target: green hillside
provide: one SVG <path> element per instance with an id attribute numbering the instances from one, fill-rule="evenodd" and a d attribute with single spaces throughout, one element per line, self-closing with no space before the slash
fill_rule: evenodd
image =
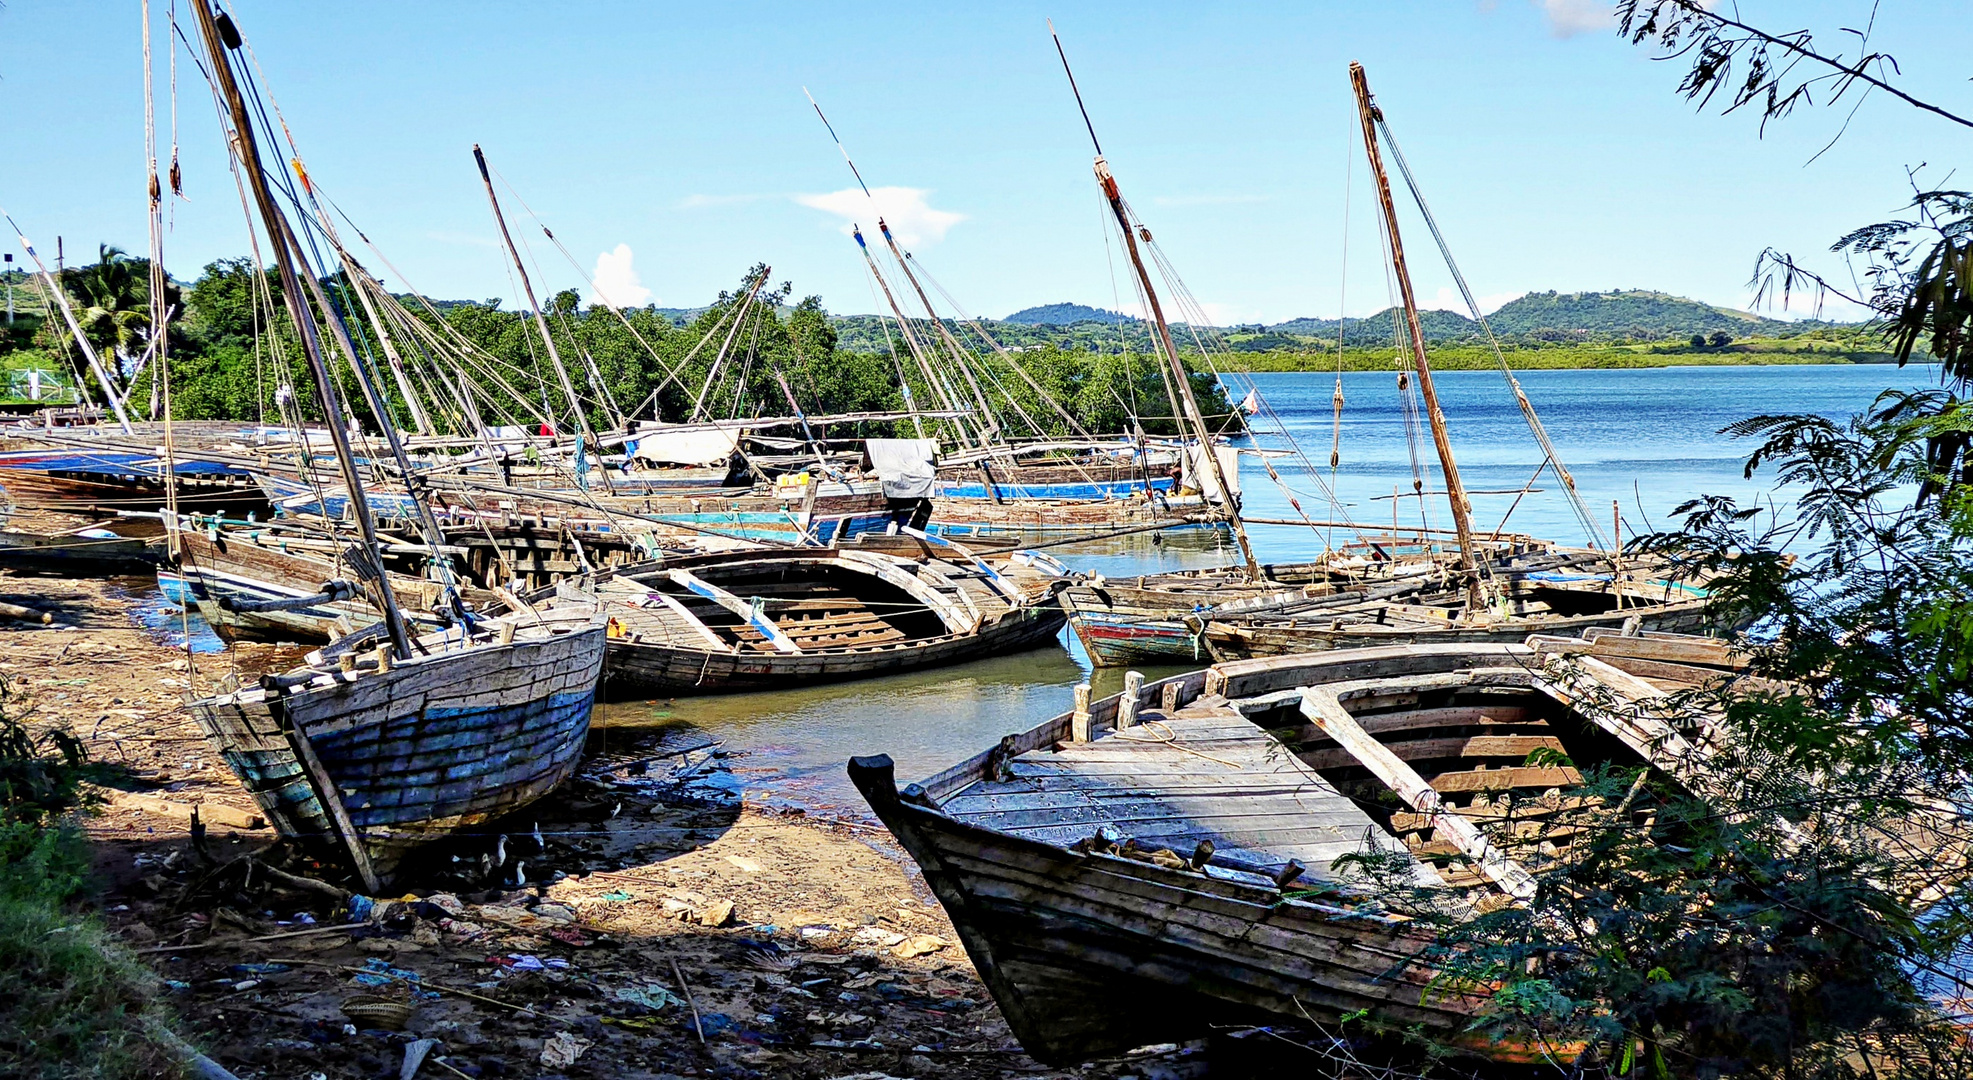
<path id="1" fill-rule="evenodd" d="M 1529 350 L 1562 346 L 1670 346 L 1716 350 L 1750 338 L 1784 340 L 1812 338 L 1854 349 L 1855 326 L 1822 321 L 1784 321 L 1649 290 L 1620 290 L 1608 292 L 1528 293 L 1488 316 L 1488 323 L 1504 347 Z M 1147 350 L 1151 344 L 1146 326 L 1138 319 L 1086 305 L 1059 303 L 1027 308 L 1002 320 L 981 320 L 981 324 L 1002 346 L 1110 353 Z M 1278 323 L 1199 329 L 1199 336 L 1212 335 L 1232 353 L 1289 356 L 1335 350 L 1339 334 L 1345 347 L 1392 343 L 1401 327 L 1389 309 L 1367 317 L 1342 320 L 1305 317 Z M 1428 309 L 1419 314 L 1426 341 L 1436 346 L 1479 345 L 1486 341 L 1478 323 L 1452 311 Z M 872 314 L 834 317 L 844 347 L 857 351 L 885 351 L 885 322 Z M 1191 327 L 1174 326 L 1181 349 L 1193 351 Z M 1700 348 L 1690 345 L 1695 335 L 1707 343 Z"/>

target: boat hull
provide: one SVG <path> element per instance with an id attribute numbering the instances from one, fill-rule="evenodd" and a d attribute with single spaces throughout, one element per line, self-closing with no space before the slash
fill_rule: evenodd
<path id="1" fill-rule="evenodd" d="M 1451 994 L 1428 994 L 1428 974 L 1405 964 L 1431 945 L 1397 923 L 1302 900 L 1284 900 L 1279 891 L 1111 856 L 1081 853 L 967 824 L 899 799 L 889 757 L 852 759 L 850 776 L 872 807 L 922 869 L 1023 1048 L 1043 1063 L 1067 1064 L 1152 1043 L 1199 1037 L 1225 1025 L 1266 1024 L 1300 1013 L 1330 1024 L 1358 1010 L 1374 1010 L 1382 1020 L 1447 1032 L 1469 1021 L 1471 1004 Z"/>
<path id="2" fill-rule="evenodd" d="M 144 539 L 115 536 L 95 537 L 75 534 L 53 535 L 13 531 L 0 531 L 0 567 L 18 567 L 23 569 L 96 573 L 141 572 L 155 566 L 158 560 Z"/>
<path id="3" fill-rule="evenodd" d="M 1338 625 L 1333 629 L 1320 624 L 1279 627 L 1210 623 L 1205 627 L 1204 640 L 1214 662 L 1384 645 L 1435 644 L 1518 643 L 1535 634 L 1577 634 L 1594 628 L 1621 628 L 1635 620 L 1638 628 L 1649 632 L 1698 633 L 1714 627 L 1707 616 L 1707 601 L 1700 599 L 1634 609 L 1618 609 L 1592 615 L 1519 617 L 1488 624 L 1449 623 L 1442 627 L 1390 626 L 1363 623 Z"/>
<path id="4" fill-rule="evenodd" d="M 189 706 L 207 738 L 281 833 L 315 853 L 335 859 L 349 841 L 336 823 L 331 799 L 339 802 L 376 875 L 386 879 L 408 850 L 516 809 L 552 791 L 573 772 L 585 740 L 601 670 L 605 634 L 600 619 L 587 628 L 504 645 L 488 644 L 419 658 L 385 673 L 327 676 L 299 692 L 276 695 L 260 688 L 196 702 Z"/>
<path id="5" fill-rule="evenodd" d="M 972 635 L 940 637 L 869 648 L 803 652 L 798 654 L 724 652 L 612 639 L 606 661 L 605 694 L 613 700 L 639 700 L 664 696 L 786 688 L 790 685 L 848 681 L 990 657 L 1040 647 L 1052 641 L 1064 625 L 1064 613 L 1049 604 L 1016 609 L 984 625 Z"/>

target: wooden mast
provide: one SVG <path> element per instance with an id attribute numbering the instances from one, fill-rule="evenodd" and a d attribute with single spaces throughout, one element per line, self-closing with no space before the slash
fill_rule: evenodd
<path id="1" fill-rule="evenodd" d="M 580 438 L 595 445 L 599 456 L 598 465 L 607 491 L 614 491 L 607 469 L 601 462 L 602 444 L 593 431 L 554 342 L 548 324 L 537 300 L 523 262 L 507 228 L 481 147 L 475 143 L 473 151 L 497 225 L 514 265 L 555 372 L 578 424 Z"/>
<path id="2" fill-rule="evenodd" d="M 1362 64 L 1352 61 L 1349 71 L 1357 102 L 1370 167 L 1375 180 L 1386 224 L 1393 269 L 1401 294 L 1419 386 L 1444 477 L 1460 553 L 1460 569 L 1465 581 L 1469 612 L 1476 613 L 1483 607 L 1470 523 L 1470 505 L 1456 465 L 1445 422 L 1436 394 L 1423 338 L 1420 319 L 1403 252 L 1390 184 L 1382 163 L 1375 127 L 1382 117 L 1372 98 Z"/>
<path id="3" fill-rule="evenodd" d="M 411 657 L 409 639 L 386 572 L 380 545 L 347 431 L 342 426 L 343 407 L 322 354 L 316 326 L 291 254 L 294 239 L 265 176 L 250 115 L 230 67 L 229 50 L 239 46 L 239 35 L 229 21 L 223 33 L 209 4 L 199 2 L 192 5 L 198 14 L 203 40 L 212 61 L 213 76 L 229 111 L 238 154 L 272 245 L 281 282 L 283 302 L 295 324 L 319 396 L 366 558 L 375 574 L 373 584 L 393 651 L 403 660 Z M 379 424 L 389 425 L 389 416 L 379 415 Z"/>
<path id="4" fill-rule="evenodd" d="M 928 384 L 928 388 L 949 411 L 961 412 L 949 387 L 939 378 L 927 358 L 925 349 L 910 326 L 909 319 L 898 304 L 886 279 L 879 269 L 858 226 L 853 224 L 852 234 L 866 260 L 866 264 L 898 321 L 900 332 Z M 970 444 L 971 440 L 964 425 L 956 417 L 952 422 L 957 441 L 963 445 Z"/>
<path id="5" fill-rule="evenodd" d="M 980 410 L 980 423 L 976 424 L 983 446 L 991 444 L 1000 433 L 999 425 L 979 385 L 966 361 L 964 351 L 934 309 L 925 291 L 911 270 L 907 258 L 883 218 L 878 217 L 879 228 L 900 268 L 918 296 L 934 329 L 943 341 L 969 387 Z"/>
<path id="6" fill-rule="evenodd" d="M 1115 179 L 1101 151 L 1061 45 L 1050 22 L 1050 30 L 1097 152 L 1093 168 L 1101 189 L 1118 222 L 1131 261 L 1152 313 L 1158 339 L 1183 413 L 1181 420 L 1194 428 L 1200 451 L 1219 489 L 1224 512 L 1241 551 L 1249 575 L 1257 579 L 1262 574 L 1238 511 L 1237 497 L 1223 469 L 1212 442 L 1212 436 L 1197 403 L 1187 372 L 1175 347 L 1161 304 L 1139 249 L 1135 232 Z"/>

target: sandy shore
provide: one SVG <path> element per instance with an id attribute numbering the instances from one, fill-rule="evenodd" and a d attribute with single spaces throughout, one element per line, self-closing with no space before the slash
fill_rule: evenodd
<path id="1" fill-rule="evenodd" d="M 748 805 L 713 784 L 724 765 L 718 750 L 593 753 L 578 779 L 503 827 L 434 849 L 386 898 L 344 898 L 342 875 L 288 856 L 179 704 L 230 674 L 246 679 L 293 662 L 297 649 L 260 645 L 195 656 L 167 646 L 132 615 L 142 582 L 0 575 L 0 599 L 52 612 L 53 626 L 0 626 L 0 675 L 38 724 L 65 724 L 125 776 L 86 826 L 97 842 L 104 919 L 166 981 L 187 1035 L 241 1077 L 393 1077 L 421 1039 L 436 1040 L 419 1075 L 621 1077 L 1168 1076 L 1188 1073 L 1186 1055 L 1165 1053 L 1065 1070 L 1042 1067 L 1020 1051 L 922 880 L 883 829 L 847 820 L 820 821 Z"/>

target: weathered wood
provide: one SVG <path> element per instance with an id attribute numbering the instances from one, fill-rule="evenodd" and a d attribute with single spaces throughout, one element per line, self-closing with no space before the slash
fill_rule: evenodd
<path id="1" fill-rule="evenodd" d="M 1126 675 L 1123 689 L 1116 714 L 1115 725 L 1119 730 L 1135 726 L 1145 676 L 1139 671 L 1128 671 Z"/>
<path id="2" fill-rule="evenodd" d="M 8 603 L 0 603 L 0 617 L 25 622 L 44 625 L 53 624 L 53 614 L 22 606 Z"/>
<path id="3" fill-rule="evenodd" d="M 1465 853 L 1476 862 L 1486 876 L 1515 899 L 1532 897 L 1536 884 L 1528 872 L 1496 848 L 1481 832 L 1461 817 L 1448 813 L 1438 791 L 1383 745 L 1361 729 L 1354 718 L 1326 688 L 1310 687 L 1304 694 L 1302 710 L 1305 715 L 1418 812 L 1434 815 L 1435 827 L 1458 844 Z"/>
<path id="4" fill-rule="evenodd" d="M 777 650 L 786 653 L 797 653 L 801 651 L 786 635 L 774 621 L 734 594 L 702 580 L 687 570 L 675 568 L 663 572 L 666 577 L 693 592 L 710 600 L 738 616 L 763 634 Z"/>
<path id="5" fill-rule="evenodd" d="M 1088 682 L 1077 684 L 1074 688 L 1074 706 L 1071 725 L 1071 738 L 1075 743 L 1088 743 L 1092 737 L 1092 720 L 1089 707 L 1090 703 L 1091 687 Z"/>

